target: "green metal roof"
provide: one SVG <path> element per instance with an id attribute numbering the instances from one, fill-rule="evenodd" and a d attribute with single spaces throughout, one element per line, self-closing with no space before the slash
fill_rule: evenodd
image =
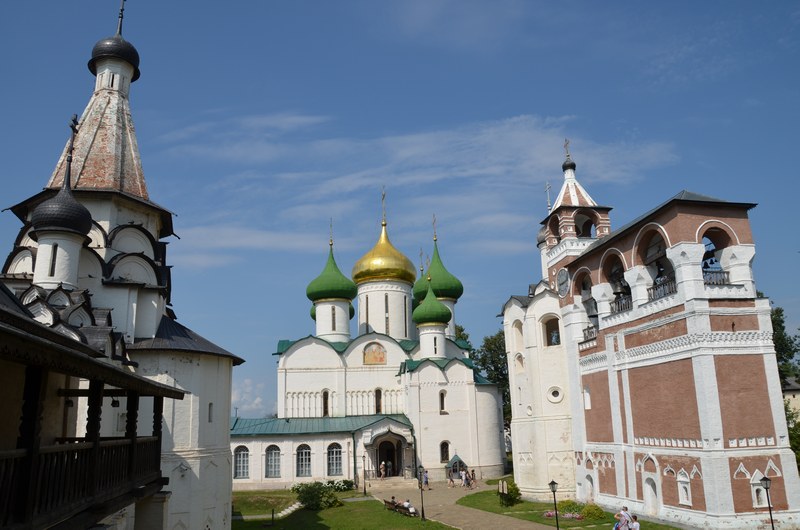
<path id="1" fill-rule="evenodd" d="M 446 324 L 450 321 L 452 314 L 450 310 L 441 302 L 437 299 L 429 280 L 427 288 L 427 293 L 424 299 L 412 313 L 412 320 L 418 324 L 431 324 L 433 323 Z"/>
<path id="2" fill-rule="evenodd" d="M 281 355 L 287 351 L 291 346 L 298 342 L 311 338 L 315 338 L 329 345 L 339 354 L 344 353 L 352 342 L 360 337 L 355 338 L 349 342 L 331 342 L 319 337 L 312 335 L 307 336 L 296 340 L 282 339 L 278 341 L 277 350 L 273 355 Z M 419 345 L 419 341 L 403 339 L 399 341 L 387 335 L 376 333 L 374 335 L 381 335 L 395 342 L 407 353 L 411 352 Z"/>
<path id="3" fill-rule="evenodd" d="M 357 295 L 357 288 L 354 282 L 342 274 L 335 261 L 333 254 L 333 244 L 331 240 L 329 255 L 325 266 L 321 274 L 309 283 L 306 292 L 307 296 L 311 301 L 315 301 L 323 299 L 341 299 L 352 300 Z"/>
<path id="4" fill-rule="evenodd" d="M 428 270 L 428 274 L 431 278 L 431 285 L 435 294 L 439 298 L 447 298 L 456 300 L 462 296 L 464 288 L 462 282 L 446 269 L 443 264 L 439 254 L 436 238 L 434 238 L 434 253 Z"/>
<path id="5" fill-rule="evenodd" d="M 427 358 L 419 360 L 408 360 L 402 363 L 399 371 L 397 375 L 414 372 L 424 363 L 429 362 L 439 367 L 443 371 L 451 362 L 460 362 L 473 371 L 473 380 L 476 385 L 494 385 L 496 384 L 481 375 L 471 359 L 467 358 Z"/>
<path id="6" fill-rule="evenodd" d="M 380 414 L 376 415 L 312 418 L 263 418 L 259 419 L 231 418 L 230 436 L 249 436 L 280 435 L 353 432 L 360 430 L 382 421 L 389 421 L 413 428 L 409 419 L 403 414 L 395 414 L 391 415 Z"/>

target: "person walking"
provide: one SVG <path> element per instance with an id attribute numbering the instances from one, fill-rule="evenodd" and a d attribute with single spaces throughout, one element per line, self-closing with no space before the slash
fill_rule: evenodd
<path id="1" fill-rule="evenodd" d="M 621 510 L 617 514 L 613 515 L 618 522 L 614 525 L 616 530 L 631 530 L 631 526 L 632 519 L 628 511 L 627 506 L 623 506 Z"/>
<path id="2" fill-rule="evenodd" d="M 453 487 L 455 487 L 454 478 L 454 471 L 451 467 L 448 472 L 448 488 Z"/>
<path id="3" fill-rule="evenodd" d="M 423 486 L 425 489 L 430 490 L 429 483 L 429 478 L 428 471 L 426 468 L 423 473 Z"/>

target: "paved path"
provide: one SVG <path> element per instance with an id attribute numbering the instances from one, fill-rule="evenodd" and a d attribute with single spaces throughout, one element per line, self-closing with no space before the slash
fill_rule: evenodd
<path id="1" fill-rule="evenodd" d="M 426 517 L 462 530 L 553 530 L 553 527 L 467 507 L 456 504 L 457 499 L 478 491 L 495 490 L 497 486 L 488 486 L 481 482 L 475 490 L 467 490 L 460 487 L 448 488 L 445 482 L 432 483 L 431 490 L 424 490 L 424 504 Z M 389 500 L 393 494 L 398 500 L 410 499 L 412 504 L 419 510 L 421 505 L 419 491 L 416 487 L 408 485 L 393 485 L 376 481 L 372 481 L 369 493 L 377 498 Z"/>

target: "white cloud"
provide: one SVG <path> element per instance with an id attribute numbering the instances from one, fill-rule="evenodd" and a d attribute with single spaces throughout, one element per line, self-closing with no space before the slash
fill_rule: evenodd
<path id="1" fill-rule="evenodd" d="M 240 381 L 234 380 L 232 391 L 232 403 L 233 413 L 243 417 L 265 417 L 272 411 L 268 411 L 265 403 L 264 394 L 266 386 L 263 382 L 255 383 L 250 377 Z"/>
<path id="2" fill-rule="evenodd" d="M 445 232 L 462 246 L 509 256 L 530 250 L 527 244 L 514 243 L 512 235 L 528 229 L 535 238 L 535 223 L 546 214 L 545 181 L 552 184 L 551 199 L 555 198 L 560 187 L 563 137 L 577 118 L 570 116 L 544 118 L 526 114 L 505 119 L 468 123 L 453 128 L 380 136 L 374 138 L 318 137 L 291 140 L 288 136 L 275 137 L 267 153 L 255 151 L 264 141 L 257 138 L 259 133 L 240 128 L 228 143 L 183 143 L 173 148 L 193 151 L 200 160 L 224 160 L 231 173 L 204 186 L 209 207 L 201 208 L 204 218 L 189 220 L 190 227 L 180 229 L 182 248 L 191 248 L 198 254 L 176 256 L 194 267 L 215 266 L 215 254 L 235 254 L 236 250 L 276 250 L 294 252 L 318 252 L 327 239 L 329 218 L 333 218 L 338 249 L 367 245 L 380 214 L 380 188 L 386 185 L 394 242 L 415 247 L 429 238 L 431 214 L 436 213 Z M 629 183 L 644 177 L 647 171 L 677 162 L 672 144 L 646 141 L 602 142 L 570 133 L 573 155 L 578 164 L 578 178 L 584 182 Z M 234 258 L 220 257 L 219 266 Z"/>

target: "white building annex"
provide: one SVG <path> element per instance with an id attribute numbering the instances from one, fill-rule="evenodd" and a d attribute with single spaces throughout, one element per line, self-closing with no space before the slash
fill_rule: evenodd
<path id="1" fill-rule="evenodd" d="M 139 53 L 122 35 L 122 9 L 116 34 L 96 42 L 88 66 L 96 80 L 86 110 L 72 125 L 73 132 L 44 190 L 10 208 L 23 225 L 3 268 L 0 279 L 42 323 L 95 349 L 99 358 L 154 381 L 186 392 L 184 400 L 169 400 L 164 404 L 161 471 L 169 481 L 159 494 L 122 510 L 118 515 L 107 521 L 110 528 L 163 529 L 230 529 L 231 498 L 229 432 L 232 367 L 244 361 L 178 323 L 171 301 L 171 269 L 166 259 L 167 243 L 163 240 L 173 235 L 172 214 L 149 199 L 129 103 L 130 85 L 140 77 Z M 114 419 L 102 422 L 101 440 L 126 435 L 127 401 L 117 388 L 103 388 L 102 417 Z M 87 400 L 90 391 L 86 380 L 68 377 L 61 392 L 67 412 L 87 407 L 70 407 L 69 399 Z M 88 418 L 65 412 L 61 438 L 66 443 L 85 433 Z M 153 410 L 153 398 L 143 398 L 139 406 L 139 432 L 145 432 Z"/>
<path id="2" fill-rule="evenodd" d="M 414 478 L 420 465 L 427 469 L 431 480 L 444 480 L 448 467 L 466 466 L 482 478 L 502 476 L 505 459 L 501 400 L 496 386 L 479 374 L 468 355 L 468 344 L 455 340 L 455 306 L 464 289 L 460 281 L 443 267 L 435 234 L 433 256 L 426 274 L 421 267 L 419 280 L 411 262 L 389 242 L 385 215 L 378 243 L 353 266 L 352 281 L 341 273 L 333 257 L 333 240 L 323 272 L 308 285 L 307 292 L 316 329 L 314 334 L 298 340 L 281 340 L 278 345 L 278 406 L 277 419 L 231 419 L 231 450 L 234 455 L 233 489 L 283 488 L 299 481 L 376 478 L 383 462 L 388 477 Z M 357 303 L 356 334 L 351 337 L 350 320 L 356 313 L 352 300 Z"/>

